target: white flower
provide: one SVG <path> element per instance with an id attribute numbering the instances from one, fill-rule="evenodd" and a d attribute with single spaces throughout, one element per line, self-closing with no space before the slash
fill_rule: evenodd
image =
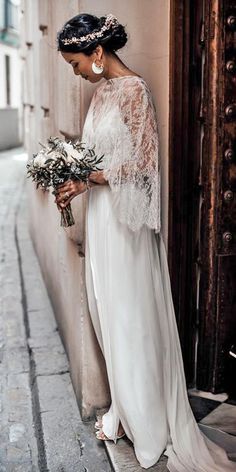
<path id="1" fill-rule="evenodd" d="M 82 154 L 77 151 L 72 145 L 68 143 L 64 143 L 63 146 L 68 155 L 66 159 L 67 163 L 74 162 L 74 158 L 78 159 L 79 160 L 82 156 Z"/>
<path id="2" fill-rule="evenodd" d="M 35 164 L 39 167 L 45 167 L 45 162 L 47 158 L 47 157 L 44 153 L 40 151 L 34 158 L 34 166 Z"/>

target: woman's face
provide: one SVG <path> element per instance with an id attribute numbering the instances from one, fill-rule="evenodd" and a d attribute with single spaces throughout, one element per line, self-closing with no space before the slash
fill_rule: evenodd
<path id="1" fill-rule="evenodd" d="M 79 53 L 73 53 L 61 52 L 62 57 L 64 58 L 67 63 L 71 64 L 72 67 L 75 75 L 79 75 L 86 80 L 88 80 L 93 83 L 97 82 L 104 76 L 101 74 L 95 74 L 92 70 L 92 64 L 97 58 L 97 53 L 95 52 L 88 56 L 81 52 Z"/>

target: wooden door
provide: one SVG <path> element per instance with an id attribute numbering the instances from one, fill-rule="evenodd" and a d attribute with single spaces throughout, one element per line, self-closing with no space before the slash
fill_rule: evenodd
<path id="1" fill-rule="evenodd" d="M 236 4 L 227 0 L 183 0 L 179 1 L 171 0 L 171 106 L 170 129 L 170 178 L 169 261 L 174 301 L 182 346 L 188 385 L 215 392 L 226 391 L 229 385 L 228 372 L 229 349 L 236 336 L 236 187 L 236 98 L 235 94 L 236 80 Z"/>

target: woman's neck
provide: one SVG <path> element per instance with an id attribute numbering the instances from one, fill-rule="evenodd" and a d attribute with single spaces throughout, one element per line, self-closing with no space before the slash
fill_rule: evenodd
<path id="1" fill-rule="evenodd" d="M 113 54 L 107 54 L 106 57 L 104 71 L 104 78 L 108 80 L 114 78 L 120 77 L 128 75 L 137 75 L 125 65 L 115 53 L 111 53 Z"/>

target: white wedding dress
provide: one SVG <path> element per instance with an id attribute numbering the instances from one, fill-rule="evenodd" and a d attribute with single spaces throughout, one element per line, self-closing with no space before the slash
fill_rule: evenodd
<path id="1" fill-rule="evenodd" d="M 136 456 L 141 466 L 146 469 L 155 464 L 163 452 L 168 456 L 168 469 L 172 472 L 221 472 L 236 471 L 236 463 L 229 461 L 224 450 L 215 445 L 201 433 L 192 413 L 187 397 L 183 365 L 172 299 L 166 254 L 160 230 L 160 183 L 158 157 L 158 138 L 155 112 L 150 92 L 144 80 L 136 75 L 107 80 L 100 85 L 94 94 L 85 122 L 82 141 L 89 147 L 94 146 L 98 156 L 104 155 L 103 165 L 110 186 L 97 186 L 89 191 L 87 218 L 86 281 L 89 307 L 94 328 L 105 359 L 112 401 L 110 409 L 103 417 L 103 432 L 116 442 L 118 426 L 120 420 L 127 436 L 133 443 Z"/>

